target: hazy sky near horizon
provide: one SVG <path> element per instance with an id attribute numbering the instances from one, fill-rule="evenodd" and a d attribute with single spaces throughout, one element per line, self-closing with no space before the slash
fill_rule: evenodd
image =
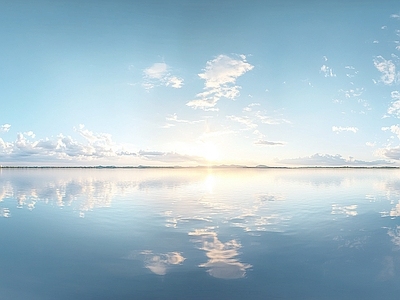
<path id="1" fill-rule="evenodd" d="M 400 165 L 400 4 L 395 1 L 328 1 L 228 0 L 70 1 L 2 1 L 0 5 L 0 105 L 0 165 L 93 165 L 102 164 L 125 165 L 197 165 L 202 164 L 285 165 Z"/>

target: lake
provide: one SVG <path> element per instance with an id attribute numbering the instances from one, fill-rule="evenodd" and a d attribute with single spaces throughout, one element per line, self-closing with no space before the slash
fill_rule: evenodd
<path id="1" fill-rule="evenodd" d="M 400 293 L 400 170 L 392 169 L 2 169 L 0 175 L 0 299 L 9 299 L 399 299 Z"/>

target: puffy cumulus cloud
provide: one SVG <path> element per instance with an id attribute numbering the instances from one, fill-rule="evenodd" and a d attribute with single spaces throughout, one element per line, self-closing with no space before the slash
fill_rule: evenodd
<path id="1" fill-rule="evenodd" d="M 386 85 L 390 85 L 397 82 L 399 76 L 396 72 L 396 67 L 394 63 L 390 60 L 386 60 L 381 56 L 376 56 L 373 61 L 374 65 L 378 71 L 382 73 L 380 80 L 380 81 Z"/>
<path id="2" fill-rule="evenodd" d="M 389 131 L 397 135 L 397 136 L 400 140 L 400 126 L 398 125 L 393 125 L 389 127 L 382 127 L 381 129 L 384 131 Z"/>
<path id="3" fill-rule="evenodd" d="M 74 130 L 79 133 L 83 137 L 87 140 L 88 143 L 91 148 L 92 155 L 105 157 L 110 156 L 115 156 L 115 151 L 114 146 L 115 146 L 113 142 L 110 134 L 102 133 L 94 133 L 88 130 L 82 124 Z"/>
<path id="4" fill-rule="evenodd" d="M 277 160 L 278 163 L 301 166 L 383 166 L 392 164 L 392 162 L 384 160 L 367 161 L 355 160 L 352 156 L 347 159 L 338 154 L 334 155 L 316 153 L 316 154 L 309 156 L 289 159 Z"/>
<path id="5" fill-rule="evenodd" d="M 138 164 L 155 162 L 160 163 L 177 163 L 186 165 L 187 163 L 198 164 L 206 163 L 205 158 L 173 152 L 149 151 L 144 150 L 136 151 L 126 151 L 123 146 L 116 144 L 112 139 L 112 135 L 105 133 L 96 133 L 85 128 L 85 125 L 81 125 L 74 130 L 83 138 L 83 141 L 61 134 L 55 137 L 35 140 L 35 136 L 33 132 L 18 133 L 15 141 L 11 142 L 7 142 L 0 138 L 0 161 L 9 164 L 26 164 L 37 163 L 49 165 L 64 163 L 71 164 L 80 164 L 97 163 L 101 164 L 108 161 L 126 165 L 128 162 L 132 163 L 133 157 Z"/>
<path id="6" fill-rule="evenodd" d="M 175 88 L 181 88 L 183 85 L 183 79 L 173 75 L 169 71 L 169 66 L 165 63 L 155 63 L 151 66 L 143 70 L 144 80 L 142 86 L 147 89 L 151 89 L 157 86 L 169 86 Z"/>
<path id="7" fill-rule="evenodd" d="M 10 129 L 11 125 L 9 124 L 4 124 L 0 126 L 0 132 L 8 132 Z"/>
<path id="8" fill-rule="evenodd" d="M 400 160 L 400 146 L 396 146 L 398 147 L 389 147 L 377 150 L 377 155 L 379 155 L 386 158 L 396 160 Z"/>
<path id="9" fill-rule="evenodd" d="M 357 127 L 341 127 L 333 126 L 332 129 L 333 132 L 339 133 L 345 131 L 356 133 L 357 133 L 358 129 Z"/>
<path id="10" fill-rule="evenodd" d="M 205 81 L 203 92 L 196 95 L 196 99 L 188 102 L 187 105 L 195 109 L 199 108 L 205 110 L 215 110 L 214 107 L 221 98 L 225 98 L 235 100 L 240 94 L 240 86 L 236 84 L 236 79 L 254 68 L 254 66 L 247 62 L 245 55 L 240 55 L 233 58 L 226 55 L 220 55 L 214 59 L 207 62 L 206 67 L 198 76 Z"/>
<path id="11" fill-rule="evenodd" d="M 259 145 L 266 145 L 270 146 L 285 145 L 285 143 L 283 142 L 279 142 L 278 140 L 278 142 L 263 140 L 259 140 L 255 142 L 254 143 L 254 144 Z"/>
<path id="12" fill-rule="evenodd" d="M 399 118 L 400 118 L 400 92 L 398 91 L 392 91 L 391 94 L 392 102 L 387 112 L 389 115 L 393 115 Z"/>

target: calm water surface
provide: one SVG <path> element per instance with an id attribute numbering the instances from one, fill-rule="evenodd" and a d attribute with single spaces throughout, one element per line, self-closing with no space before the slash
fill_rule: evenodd
<path id="1" fill-rule="evenodd" d="M 114 169 L 84 170 L 80 169 L 20 170 L 2 169 L 0 175 L 0 299 L 320 299 L 400 299 L 400 170 L 335 169 L 331 170 L 264 170 L 244 169 L 220 170 Z"/>

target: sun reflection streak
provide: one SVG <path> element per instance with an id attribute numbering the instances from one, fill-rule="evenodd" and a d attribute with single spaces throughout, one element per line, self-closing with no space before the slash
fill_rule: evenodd
<path id="1" fill-rule="evenodd" d="M 215 176 L 212 174 L 208 174 L 204 182 L 205 187 L 209 194 L 212 194 L 215 184 Z"/>

